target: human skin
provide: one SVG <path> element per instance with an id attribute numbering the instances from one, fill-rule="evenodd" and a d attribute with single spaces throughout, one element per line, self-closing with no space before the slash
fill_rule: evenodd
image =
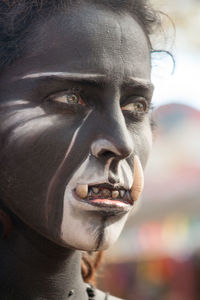
<path id="1" fill-rule="evenodd" d="M 36 235 L 43 236 L 63 249 L 72 249 L 91 251 L 105 249 L 117 239 L 133 205 L 106 203 L 97 206 L 76 200 L 72 193 L 78 184 L 89 184 L 93 185 L 107 183 L 130 190 L 134 180 L 133 167 L 134 155 L 138 156 L 144 169 L 149 154 L 152 139 L 149 118 L 148 109 L 143 113 L 136 113 L 129 104 L 139 103 L 146 107 L 150 106 L 152 87 L 150 80 L 150 52 L 148 40 L 141 26 L 128 14 L 120 15 L 86 4 L 74 9 L 60 13 L 44 21 L 37 21 L 32 28 L 28 38 L 25 43 L 25 52 L 23 58 L 18 59 L 10 66 L 5 68 L 1 74 L 0 87 L 0 144 L 0 196 L 5 206 L 27 225 Z M 62 102 L 63 97 L 72 93 L 82 97 L 79 104 L 69 104 Z M 31 234 L 24 237 L 31 240 Z"/>

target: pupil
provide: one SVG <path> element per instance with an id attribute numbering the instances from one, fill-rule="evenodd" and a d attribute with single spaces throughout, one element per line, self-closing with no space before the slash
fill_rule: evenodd
<path id="1" fill-rule="evenodd" d="M 72 95 L 68 95 L 67 97 L 69 102 L 73 103 L 77 103 L 78 101 L 77 96 L 73 94 Z"/>
<path id="2" fill-rule="evenodd" d="M 141 103 L 137 103 L 136 106 L 136 110 L 138 111 L 142 111 L 143 109 L 143 105 Z"/>

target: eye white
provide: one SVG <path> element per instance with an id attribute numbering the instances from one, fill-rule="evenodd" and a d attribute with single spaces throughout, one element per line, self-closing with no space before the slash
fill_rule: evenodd
<path id="1" fill-rule="evenodd" d="M 122 110 L 131 111 L 138 113 L 144 113 L 146 110 L 146 104 L 142 102 L 137 101 L 139 102 L 130 103 L 122 107 Z"/>
<path id="2" fill-rule="evenodd" d="M 52 97 L 53 101 L 62 103 L 71 104 L 78 104 L 80 100 L 80 96 L 72 93 L 68 93 L 70 94 L 57 95 L 59 96 Z"/>

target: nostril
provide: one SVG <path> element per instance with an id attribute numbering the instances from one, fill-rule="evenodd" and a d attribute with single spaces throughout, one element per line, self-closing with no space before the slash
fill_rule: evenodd
<path id="1" fill-rule="evenodd" d="M 103 158 L 108 159 L 112 157 L 115 157 L 117 155 L 113 152 L 105 149 L 102 149 L 98 154 L 99 159 L 100 157 Z"/>
<path id="2" fill-rule="evenodd" d="M 109 141 L 106 139 L 99 139 L 95 141 L 94 141 L 91 146 L 91 152 L 93 156 L 100 158 L 108 159 L 112 157 L 115 157 L 120 154 L 118 150 L 113 143 Z"/>
<path id="3" fill-rule="evenodd" d="M 94 141 L 91 146 L 91 153 L 94 157 L 99 158 L 104 158 L 105 160 L 111 158 L 123 159 L 127 157 L 131 154 L 133 150 L 131 146 L 129 144 L 131 143 L 124 142 L 123 144 L 117 143 L 119 144 L 110 141 L 106 139 L 99 139 L 95 141 Z"/>

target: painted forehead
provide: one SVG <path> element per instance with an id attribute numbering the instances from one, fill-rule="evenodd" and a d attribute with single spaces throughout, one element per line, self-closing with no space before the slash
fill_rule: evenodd
<path id="1" fill-rule="evenodd" d="M 108 11 L 98 9 L 91 5 L 85 5 L 80 7 L 71 9 L 69 12 L 61 13 L 53 17 L 41 26 L 41 22 L 35 26 L 27 45 L 27 49 L 28 56 L 36 57 L 48 53 L 51 57 L 56 66 L 62 65 L 61 60 L 66 59 L 70 57 L 67 67 L 69 71 L 74 71 L 79 72 L 85 68 L 85 72 L 90 73 L 94 71 L 101 73 L 112 72 L 109 67 L 113 60 L 113 54 L 121 66 L 121 72 L 124 67 L 132 73 L 130 65 L 138 72 L 139 68 L 135 64 L 135 60 L 146 65 L 145 71 L 143 67 L 139 72 L 142 74 L 137 74 L 137 77 L 148 77 L 150 68 L 149 48 L 147 39 L 140 25 L 128 14 L 122 15 L 118 15 Z M 54 68 L 54 71 L 58 71 L 58 69 Z"/>

